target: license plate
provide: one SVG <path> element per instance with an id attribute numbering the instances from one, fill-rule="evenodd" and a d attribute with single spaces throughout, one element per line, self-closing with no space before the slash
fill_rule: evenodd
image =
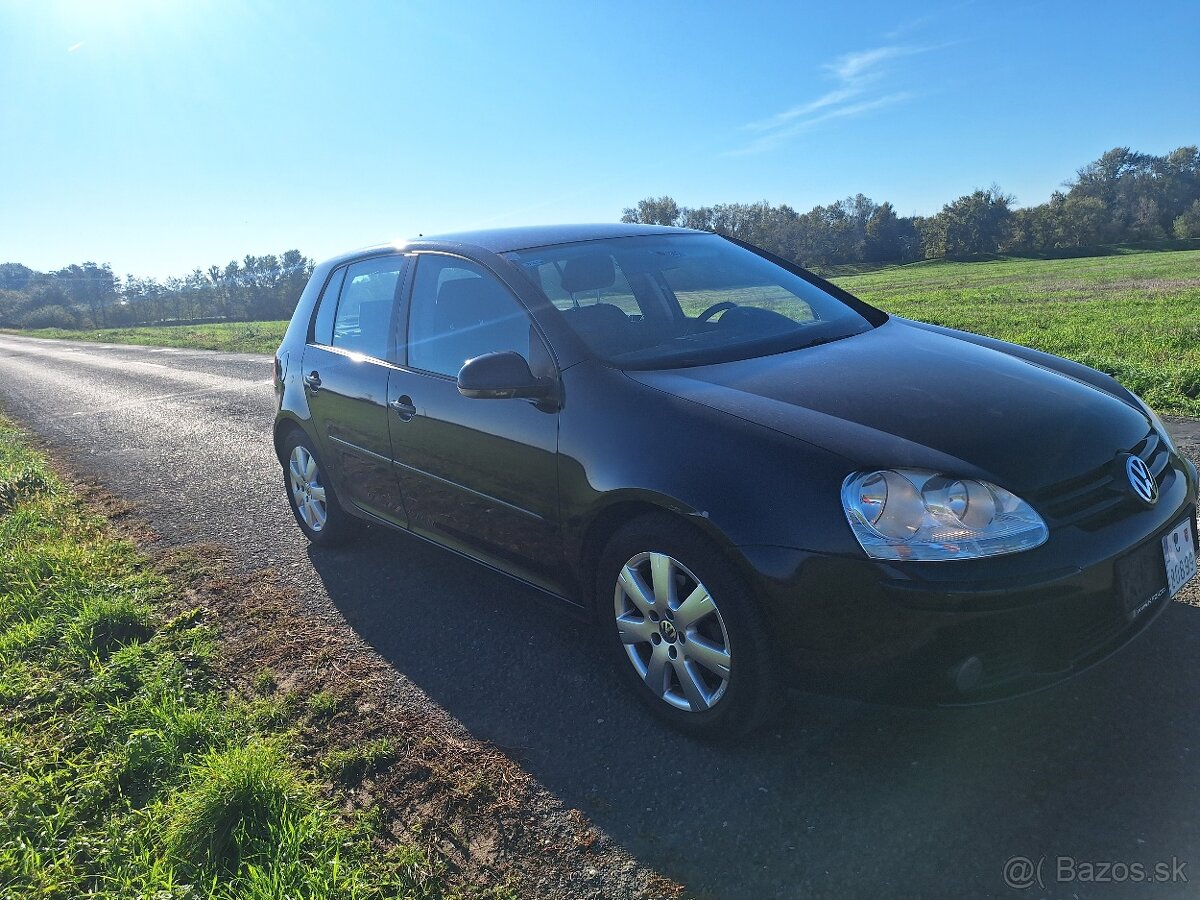
<path id="1" fill-rule="evenodd" d="M 1190 517 L 1173 529 L 1162 539 L 1163 553 L 1166 570 L 1169 596 L 1173 596 L 1189 581 L 1197 574 L 1197 562 L 1192 530 L 1193 523 Z"/>
<path id="2" fill-rule="evenodd" d="M 1130 622 L 1156 602 L 1166 597 L 1167 593 L 1162 553 L 1159 545 L 1150 543 L 1118 560 L 1116 570 L 1120 603 Z"/>

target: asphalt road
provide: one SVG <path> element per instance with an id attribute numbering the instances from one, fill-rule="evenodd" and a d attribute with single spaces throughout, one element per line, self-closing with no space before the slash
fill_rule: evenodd
<path id="1" fill-rule="evenodd" d="M 138 504 L 138 515 L 172 542 L 217 541 L 230 544 L 248 569 L 270 566 L 302 591 L 313 615 L 343 621 L 394 666 L 397 692 L 423 692 L 479 737 L 496 743 L 569 805 L 577 807 L 642 862 L 684 882 L 700 897 L 757 898 L 815 896 L 1192 897 L 1200 884 L 1200 700 L 1195 662 L 1200 646 L 1200 607 L 1176 601 L 1136 643 L 1092 671 L 1047 693 L 990 707 L 948 710 L 897 709 L 793 693 L 777 726 L 748 747 L 715 748 L 688 741 L 657 725 L 611 681 L 588 630 L 514 582 L 404 535 L 374 529 L 353 549 L 310 551 L 291 520 L 269 439 L 272 404 L 269 357 L 48 341 L 0 336 L 0 407 L 35 431 L 80 471 Z M 1006 861 L 1019 856 L 1041 864 L 1042 887 L 1014 890 L 1003 879 Z M 1162 875 L 1191 881 L 1134 885 L 1137 868 L 1163 862 Z M 1019 861 L 1009 875 L 1023 877 Z"/>

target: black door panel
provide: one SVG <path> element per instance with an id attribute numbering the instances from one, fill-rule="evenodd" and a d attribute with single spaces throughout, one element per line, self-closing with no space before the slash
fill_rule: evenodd
<path id="1" fill-rule="evenodd" d="M 518 568 L 531 581 L 554 590 L 561 589 L 561 550 L 557 505 L 557 413 L 544 411 L 524 400 L 471 400 L 461 396 L 454 381 L 421 373 L 393 369 L 389 389 L 389 402 L 407 396 L 418 412 L 406 420 L 393 408 L 390 414 L 393 453 L 406 498 L 412 530 L 510 569 Z"/>
<path id="2" fill-rule="evenodd" d="M 407 525 L 407 516 L 398 484 L 392 469 L 387 400 L 389 366 L 314 345 L 305 347 L 303 362 L 309 409 L 320 433 L 321 449 L 330 463 L 329 468 L 338 475 L 337 486 L 342 499 L 364 510 L 400 525 Z M 319 381 L 319 387 L 312 387 L 314 372 Z"/>

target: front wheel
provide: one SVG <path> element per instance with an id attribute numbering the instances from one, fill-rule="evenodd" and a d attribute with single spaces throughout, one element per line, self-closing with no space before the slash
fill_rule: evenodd
<path id="1" fill-rule="evenodd" d="M 293 432 L 285 442 L 283 466 L 289 504 L 302 531 L 311 543 L 321 546 L 336 546 L 353 537 L 358 529 L 358 522 L 342 509 L 322 464 L 306 436 L 299 432 Z"/>
<path id="2" fill-rule="evenodd" d="M 636 694 L 657 716 L 676 728 L 700 737 L 735 737 L 751 731 L 772 714 L 783 701 L 774 686 L 772 650 L 760 617 L 733 567 L 722 557 L 719 549 L 687 525 L 667 516 L 649 516 L 626 525 L 614 536 L 604 551 L 598 573 L 597 608 L 604 639 L 615 652 L 618 667 Z"/>

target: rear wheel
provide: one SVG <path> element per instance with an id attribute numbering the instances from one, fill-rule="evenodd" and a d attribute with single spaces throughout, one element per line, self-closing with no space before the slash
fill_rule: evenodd
<path id="1" fill-rule="evenodd" d="M 283 461 L 284 477 L 289 502 L 298 524 L 309 541 L 320 546 L 333 546 L 343 543 L 355 535 L 358 530 L 358 521 L 343 510 L 328 479 L 326 471 L 310 442 L 302 432 L 294 431 L 284 444 L 285 457 Z"/>
<path id="2" fill-rule="evenodd" d="M 597 608 L 604 640 L 615 653 L 618 668 L 641 701 L 660 718 L 679 729 L 701 737 L 735 737 L 754 729 L 782 704 L 782 695 L 775 691 L 771 647 L 759 615 L 736 572 L 716 546 L 686 524 L 665 515 L 641 518 L 620 529 L 605 548 L 598 571 Z"/>

